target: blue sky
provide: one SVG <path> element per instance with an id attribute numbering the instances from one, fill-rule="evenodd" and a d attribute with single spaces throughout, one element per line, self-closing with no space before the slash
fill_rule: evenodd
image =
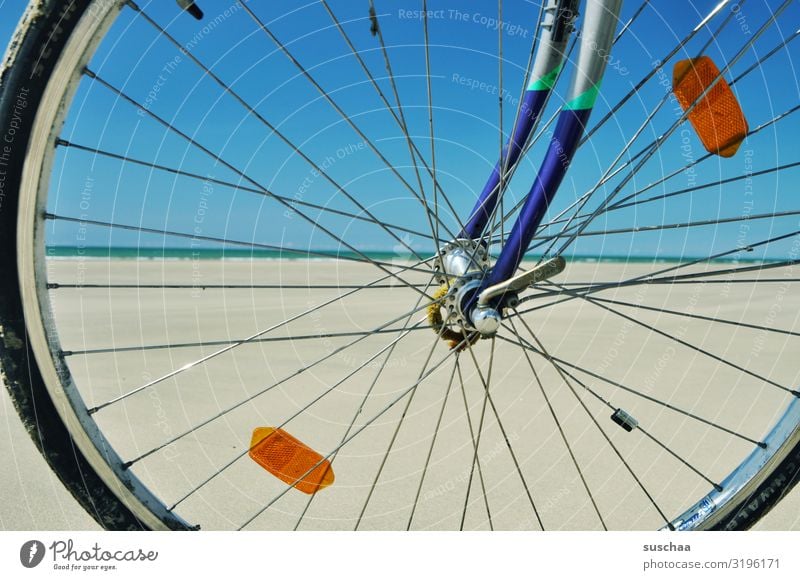
<path id="1" fill-rule="evenodd" d="M 178 11 L 174 2 L 141 2 L 145 10 L 236 91 L 381 220 L 420 232 L 430 232 L 416 199 L 241 9 L 225 11 L 232 3 L 205 1 L 206 21 L 198 23 Z M 48 207 L 62 215 L 281 246 L 333 250 L 342 248 L 322 230 L 328 228 L 362 250 L 390 250 L 399 243 L 373 224 L 303 208 L 319 228 L 262 195 L 70 150 L 58 150 Z M 199 69 L 130 9 L 125 10 L 90 66 L 112 84 L 236 166 L 259 185 L 285 196 L 356 214 L 360 210 Z M 488 3 L 433 3 L 429 27 L 438 179 L 463 220 L 498 156 L 500 146 L 497 7 Z M 321 5 L 290 1 L 277 7 L 260 3 L 253 8 L 414 189 L 418 187 L 404 138 Z M 103 87 L 84 78 L 61 136 L 73 142 L 230 182 L 253 186 Z M 588 228 L 593 230 L 732 217 L 796 209 L 797 168 L 697 192 L 612 213 Z M 716 1 L 667 2 L 646 10 L 615 48 L 590 127 L 699 21 Z M 742 224 L 587 238 L 575 245 L 578 254 L 658 256 L 701 255 L 797 229 L 797 216 Z M 667 90 L 674 61 L 695 55 L 710 37 L 704 30 L 580 150 L 551 210 L 556 213 L 594 185 Z M 377 6 L 409 129 L 423 155 L 430 161 L 423 25 L 413 9 L 378 0 Z M 796 161 L 799 119 L 791 117 L 749 139 L 733 159 L 714 158 L 650 191 L 647 197 Z M 800 50 L 794 43 L 734 85 L 752 128 L 797 104 L 800 93 L 794 62 Z M 503 131 L 510 131 L 539 6 L 531 1 L 504 2 Z M 190 240 L 59 223 L 49 231 L 49 244 L 186 247 Z M 378 41 L 370 34 L 365 2 L 331 0 L 330 5 L 389 99 L 393 99 Z M 620 195 L 626 195 L 705 153 L 697 137 L 684 124 Z M 768 18 L 764 0 L 748 0 L 706 52 L 721 68 Z M 800 26 L 800 7 L 789 8 L 725 77 L 735 77 Z M 543 137 L 523 162 L 510 187 L 508 199 L 521 199 L 532 182 L 547 139 Z M 635 153 L 670 126 L 677 116 L 673 103 L 665 105 L 630 150 Z M 0 0 L 0 35 L 7 40 L 24 2 Z M 544 117 L 548 118 L 566 93 L 571 70 L 568 66 Z M 405 241 L 421 251 L 432 248 L 428 239 L 411 233 Z M 623 21 L 637 9 L 640 2 L 629 0 L 623 7 Z M 771 257 L 787 253 L 788 244 L 768 247 Z M 593 198 L 598 202 L 612 191 L 617 178 Z M 455 231 L 457 222 L 449 215 L 445 222 Z M 727 11 L 709 25 L 716 30 Z M 430 196 L 430 178 L 422 183 Z"/>
<path id="2" fill-rule="evenodd" d="M 22 14 L 26 3 L 21 0 L 0 0 L 0 10 L 4 16 L 0 24 L 0 33 L 2 36 L 3 44 L 6 45 L 15 27 L 18 20 Z"/>

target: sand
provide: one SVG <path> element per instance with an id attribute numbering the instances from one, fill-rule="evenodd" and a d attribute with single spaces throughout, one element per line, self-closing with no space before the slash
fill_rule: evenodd
<path id="1" fill-rule="evenodd" d="M 710 485 L 638 429 L 628 434 L 609 419 L 614 407 L 632 414 L 647 432 L 713 481 L 723 478 L 752 448 L 752 444 L 604 382 L 601 376 L 757 440 L 788 401 L 786 393 L 674 340 L 685 341 L 783 385 L 797 385 L 796 338 L 744 325 L 797 330 L 800 295 L 783 279 L 784 269 L 761 274 L 778 280 L 754 286 L 730 276 L 709 278 L 725 283 L 640 285 L 608 290 L 593 296 L 738 322 L 736 326 L 604 302 L 627 318 L 580 298 L 548 306 L 554 299 L 539 295 L 520 309 L 539 308 L 522 316 L 543 346 L 581 381 L 563 377 L 540 354 L 523 350 L 507 327 L 494 342 L 485 339 L 459 357 L 460 381 L 449 349 L 424 322 L 406 334 L 385 358 L 420 295 L 399 283 L 357 292 L 305 316 L 301 313 L 381 276 L 373 267 L 328 261 L 56 260 L 48 263 L 50 281 L 84 286 L 51 291 L 59 336 L 76 384 L 88 406 L 100 405 L 242 339 L 264 332 L 259 338 L 176 374 L 101 410 L 94 416 L 124 459 L 136 458 L 214 416 L 220 417 L 135 464 L 135 473 L 169 503 L 177 501 L 230 461 L 232 465 L 178 505 L 178 514 L 208 530 L 238 527 L 278 496 L 286 486 L 246 456 L 252 431 L 259 426 L 279 426 L 324 455 L 353 436 L 334 458 L 335 483 L 313 497 L 291 489 L 247 526 L 254 529 L 292 529 L 305 508 L 301 529 L 405 529 L 410 519 L 412 529 L 459 529 L 469 487 L 465 528 L 489 528 L 504 529 L 599 529 L 592 498 L 610 529 L 656 529 L 665 523 L 607 442 L 608 437 L 666 514 L 673 517 L 708 492 Z M 0 522 L 5 529 L 94 527 L 53 479 L 25 437 L 4 394 L 5 422 L 13 445 L 0 456 Z M 574 263 L 557 280 L 564 284 L 622 280 L 668 268 L 671 264 Z M 800 529 L 800 494 L 796 491 L 759 525 L 759 529 Z M 359 333 L 396 320 L 387 331 L 343 347 L 365 335 L 319 338 L 332 333 Z M 332 288 L 279 290 L 251 285 L 306 285 L 310 283 Z M 479 469 L 472 470 L 475 435 L 480 424 Z M 86 287 L 111 283 L 157 286 L 131 289 Z M 405 273 L 406 281 L 426 284 L 424 273 Z M 484 411 L 484 379 L 490 384 L 491 402 Z M 531 335 L 516 321 L 521 336 L 533 343 Z M 414 326 L 425 316 L 420 311 L 409 318 Z M 210 288 L 217 283 L 246 288 Z M 386 450 L 394 437 L 391 454 L 383 464 Z M 381 464 L 380 478 L 366 503 Z M 591 500 L 580 478 L 593 490 Z"/>

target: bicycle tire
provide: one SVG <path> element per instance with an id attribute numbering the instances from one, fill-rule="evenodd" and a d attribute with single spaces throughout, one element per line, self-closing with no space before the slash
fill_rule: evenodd
<path id="1" fill-rule="evenodd" d="M 2 282 L 3 300 L 0 304 L 0 327 L 2 334 L 0 357 L 4 381 L 26 429 L 52 469 L 82 506 L 106 529 L 186 529 L 192 527 L 179 519 L 149 516 L 120 495 L 119 490 L 130 486 L 100 476 L 96 467 L 74 443 L 75 432 L 59 411 L 27 339 L 28 331 L 23 310 L 23 296 L 17 276 L 5 276 Z M 19 191 L 23 186 L 23 171 L 36 118 L 53 72 L 79 23 L 98 3 L 91 0 L 71 0 L 67 4 L 54 0 L 36 0 L 31 5 L 16 33 L 0 77 L 0 135 L 6 135 L 11 127 L 15 130 L 14 143 L 6 169 L 5 196 L 0 207 L 0 241 L 7 250 L 0 254 L 0 266 L 4 272 L 19 272 L 23 267 L 18 260 Z M 776 505 L 800 481 L 800 427 L 786 434 L 778 452 L 771 452 L 769 468 L 759 472 L 723 510 L 708 513 L 688 527 L 702 529 L 748 529 Z M 27 105 L 20 112 L 17 100 L 21 90 L 25 92 Z"/>
<path id="2" fill-rule="evenodd" d="M 0 240 L 6 250 L 0 253 L 0 265 L 6 273 L 1 280 L 3 298 L 0 302 L 0 368 L 3 381 L 26 430 L 50 467 L 74 498 L 105 530 L 139 530 L 153 528 L 128 508 L 97 473 L 82 451 L 75 445 L 73 435 L 58 411 L 43 379 L 29 343 L 22 307 L 22 298 L 17 276 L 9 274 L 17 271 L 17 228 L 18 196 L 30 135 L 41 100 L 54 69 L 78 22 L 90 10 L 91 0 L 36 0 L 29 5 L 13 38 L 0 72 L 0 130 L 5 137 L 13 127 L 15 133 L 6 168 L 6 195 L 0 206 Z M 17 98 L 22 90 L 28 103 L 20 110 Z"/>

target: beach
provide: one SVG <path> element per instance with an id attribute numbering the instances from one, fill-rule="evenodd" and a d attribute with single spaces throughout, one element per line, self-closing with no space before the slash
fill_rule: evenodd
<path id="1" fill-rule="evenodd" d="M 728 262 L 672 270 L 674 263 L 571 262 L 552 286 L 533 289 L 494 339 L 484 339 L 457 357 L 427 324 L 425 307 L 435 290 L 426 271 L 405 261 L 386 262 L 384 270 L 354 261 L 261 259 L 115 259 L 64 257 L 47 261 L 51 302 L 60 344 L 74 380 L 87 407 L 103 406 L 94 416 L 121 457 L 136 460 L 133 472 L 167 502 L 179 502 L 177 513 L 210 529 L 237 527 L 255 515 L 249 529 L 310 529 L 406 529 L 459 529 L 504 529 L 656 529 L 664 525 L 659 509 L 673 518 L 702 497 L 743 459 L 776 420 L 792 395 L 769 383 L 797 385 L 796 337 L 773 330 L 799 329 L 800 295 L 783 269 L 702 277 L 671 278 L 747 266 Z M 23 497 L 1 515 L 4 529 L 94 527 L 59 486 L 22 432 L 5 394 L 3 411 L 13 447 L 2 456 L 2 505 Z M 279 427 L 331 460 L 336 482 L 312 496 L 290 489 L 247 456 L 254 428 Z M 800 530 L 800 495 L 796 490 L 759 524 L 757 529 Z M 629 433 L 609 418 L 619 408 L 640 426 Z M 588 300 L 573 293 L 588 284 L 605 285 Z M 649 277 L 655 282 L 614 284 Z"/>

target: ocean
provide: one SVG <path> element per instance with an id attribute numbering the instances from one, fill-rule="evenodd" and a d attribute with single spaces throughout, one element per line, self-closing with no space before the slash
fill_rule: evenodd
<path id="1" fill-rule="evenodd" d="M 46 252 L 47 258 L 62 259 L 108 259 L 131 260 L 254 260 L 287 260 L 316 259 L 320 260 L 359 259 L 359 254 L 351 251 L 341 251 L 325 249 L 296 250 L 288 249 L 282 251 L 244 248 L 199 248 L 157 247 L 110 247 L 48 246 Z M 568 261 L 589 263 L 594 262 L 625 263 L 678 263 L 693 260 L 693 256 L 617 256 L 595 255 L 574 255 L 565 257 Z M 370 251 L 366 250 L 362 253 L 372 259 L 385 262 L 412 260 L 412 255 L 388 251 Z M 712 260 L 712 262 L 734 263 L 749 262 L 756 263 L 766 261 L 762 258 L 724 258 Z M 525 260 L 537 260 L 542 256 L 531 253 Z"/>

